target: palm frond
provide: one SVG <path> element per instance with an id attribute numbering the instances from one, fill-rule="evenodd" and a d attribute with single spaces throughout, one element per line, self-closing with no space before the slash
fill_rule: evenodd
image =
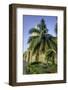
<path id="1" fill-rule="evenodd" d="M 56 21 L 55 29 L 55 33 L 57 36 L 57 30 L 58 32 L 57 27 L 57 23 Z"/>
<path id="2" fill-rule="evenodd" d="M 44 31 L 46 34 L 48 31 L 48 30 L 45 23 L 44 19 L 42 18 L 41 22 L 39 22 L 41 23 L 36 26 L 41 30 L 39 31 Z"/>
<path id="3" fill-rule="evenodd" d="M 56 39 L 55 41 L 53 37 L 51 40 L 51 47 L 57 51 L 57 44 Z"/>
<path id="4" fill-rule="evenodd" d="M 35 54 L 35 53 L 40 47 L 41 40 L 38 38 L 37 38 L 34 43 L 33 48 L 32 52 L 33 50 L 33 54 Z"/>
<path id="5" fill-rule="evenodd" d="M 38 35 L 34 36 L 30 36 L 28 40 L 28 43 L 33 42 L 31 41 L 39 37 Z"/>
<path id="6" fill-rule="evenodd" d="M 56 56 L 56 51 L 53 49 L 49 49 L 46 53 L 46 59 L 49 60 L 53 60 Z"/>
<path id="7" fill-rule="evenodd" d="M 38 29 L 34 28 L 32 28 L 29 32 L 30 34 L 35 33 L 40 34 L 40 31 Z"/>
<path id="8" fill-rule="evenodd" d="M 34 46 L 35 40 L 36 39 L 32 39 L 32 40 L 29 44 L 29 49 L 32 50 Z"/>

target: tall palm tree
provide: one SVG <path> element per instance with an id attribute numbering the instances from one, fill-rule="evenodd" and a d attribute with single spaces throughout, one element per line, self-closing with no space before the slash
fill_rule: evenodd
<path id="1" fill-rule="evenodd" d="M 54 37 L 52 35 L 48 34 L 48 30 L 45 23 L 44 19 L 42 19 L 40 23 L 40 24 L 37 25 L 37 28 L 32 28 L 29 32 L 31 36 L 30 36 L 28 41 L 29 45 L 29 49 L 33 50 L 32 51 L 32 54 L 36 54 L 36 61 L 40 60 L 39 59 L 39 52 L 44 53 L 45 53 L 46 49 L 50 48 L 54 48 L 56 45 L 55 40 L 54 42 Z"/>

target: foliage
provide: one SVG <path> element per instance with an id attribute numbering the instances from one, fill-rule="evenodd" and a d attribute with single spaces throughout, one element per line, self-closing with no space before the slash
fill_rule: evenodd
<path id="1" fill-rule="evenodd" d="M 56 55 L 56 51 L 53 49 L 48 49 L 46 53 L 46 58 L 44 58 L 48 61 L 51 61 L 53 65 L 54 63 L 55 65 L 55 60 L 57 56 Z"/>
<path id="2" fill-rule="evenodd" d="M 36 62 L 28 64 L 26 71 L 27 74 L 39 74 L 43 73 L 41 74 L 46 73 L 56 73 L 57 71 L 57 65 L 55 63 L 54 65 L 50 64 L 47 65 L 47 64 L 39 62 L 37 62 L 39 63 Z"/>
<path id="3" fill-rule="evenodd" d="M 56 36 L 55 37 L 48 33 L 48 30 L 45 23 L 44 19 L 42 19 L 40 23 L 40 24 L 37 25 L 37 28 L 34 28 L 30 29 L 29 34 L 30 32 L 30 36 L 28 42 L 29 46 L 28 51 L 29 49 L 28 57 L 29 55 L 29 60 L 28 61 L 30 60 L 30 49 L 32 51 L 32 55 L 34 55 L 35 53 L 36 59 L 35 57 L 35 62 L 31 63 L 27 62 L 29 63 L 27 64 L 26 69 L 26 74 L 34 74 L 49 73 L 56 73 L 57 71 L 57 63 L 56 65 L 55 61 L 57 58 L 57 24 L 56 22 L 55 30 Z M 39 57 L 40 53 L 43 53 L 45 56 L 45 60 L 47 60 L 47 63 L 39 62 Z"/>

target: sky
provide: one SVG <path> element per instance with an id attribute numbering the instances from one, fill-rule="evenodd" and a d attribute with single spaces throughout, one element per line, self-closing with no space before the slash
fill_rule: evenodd
<path id="1" fill-rule="evenodd" d="M 27 44 L 28 40 L 29 36 L 30 36 L 29 31 L 30 29 L 35 27 L 36 25 L 40 23 L 41 19 L 43 18 L 46 24 L 48 31 L 48 33 L 54 36 L 55 36 L 55 29 L 54 31 L 55 27 L 57 21 L 56 16 L 39 16 L 27 15 L 23 15 L 23 35 L 24 33 L 23 38 L 24 36 L 23 45 L 24 43 L 23 48 L 23 52 L 25 52 L 26 51 L 28 47 L 28 42 Z"/>

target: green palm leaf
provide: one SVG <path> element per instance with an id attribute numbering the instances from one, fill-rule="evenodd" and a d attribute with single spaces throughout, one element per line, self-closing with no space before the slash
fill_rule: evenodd
<path id="1" fill-rule="evenodd" d="M 40 34 L 40 31 L 38 29 L 34 28 L 32 28 L 29 32 L 30 34 L 35 33 Z"/>
<path id="2" fill-rule="evenodd" d="M 30 36 L 28 40 L 28 44 L 29 43 L 33 40 L 34 40 L 40 36 L 37 35 L 35 36 Z"/>

